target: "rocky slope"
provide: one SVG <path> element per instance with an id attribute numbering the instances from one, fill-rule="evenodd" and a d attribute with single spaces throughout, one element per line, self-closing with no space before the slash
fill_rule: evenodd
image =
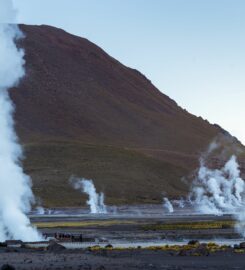
<path id="1" fill-rule="evenodd" d="M 17 88 L 12 89 L 11 96 L 16 107 L 16 124 L 19 136 L 26 150 L 25 170 L 32 175 L 35 193 L 43 200 L 44 205 L 60 206 L 77 205 L 86 200 L 77 191 L 73 191 L 67 182 L 71 174 L 81 177 L 93 178 L 97 187 L 105 192 L 109 203 L 128 203 L 161 202 L 162 192 L 166 192 L 172 198 L 186 193 L 188 187 L 181 179 L 189 174 L 197 165 L 197 159 L 200 153 L 206 148 L 210 141 L 222 131 L 219 127 L 210 124 L 199 117 L 194 116 L 178 106 L 174 101 L 160 91 L 141 73 L 125 66 L 110 56 L 100 48 L 86 39 L 71 35 L 60 29 L 48 26 L 34 26 L 20 25 L 26 37 L 18 44 L 26 50 L 26 75 Z"/>

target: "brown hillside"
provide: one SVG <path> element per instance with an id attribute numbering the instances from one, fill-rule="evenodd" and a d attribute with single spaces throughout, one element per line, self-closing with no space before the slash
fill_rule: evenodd
<path id="1" fill-rule="evenodd" d="M 181 177 L 188 175 L 191 170 L 195 168 L 198 155 L 221 130 L 219 127 L 212 125 L 180 108 L 172 99 L 162 93 L 141 73 L 125 66 L 107 54 L 97 46 L 86 39 L 71 35 L 62 30 L 48 26 L 32 26 L 20 25 L 26 37 L 22 40 L 20 45 L 26 50 L 26 76 L 22 81 L 17 89 L 11 90 L 11 95 L 16 106 L 16 120 L 18 133 L 26 148 L 27 159 L 25 163 L 25 168 L 33 177 L 35 191 L 44 201 L 45 205 L 75 205 L 80 203 L 80 195 L 69 187 L 67 180 L 72 173 L 82 177 L 93 178 L 99 188 L 105 190 L 109 202 L 114 203 L 141 202 L 159 202 L 163 192 L 167 192 L 169 196 L 178 196 L 185 193 L 188 188 L 180 181 Z M 58 191 L 59 196 L 54 195 L 54 190 Z"/>

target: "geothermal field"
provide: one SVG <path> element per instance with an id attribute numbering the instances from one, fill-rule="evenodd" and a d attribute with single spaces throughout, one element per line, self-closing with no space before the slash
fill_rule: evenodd
<path id="1" fill-rule="evenodd" d="M 175 270 L 214 269 L 245 269 L 245 154 L 245 149 L 240 141 L 218 125 L 212 124 L 187 112 L 174 101 L 162 93 L 139 71 L 126 67 L 91 42 L 51 26 L 39 26 L 17 25 L 17 12 L 11 0 L 0 0 L 0 269 L 84 269 L 88 270 L 155 269 Z"/>
<path id="2" fill-rule="evenodd" d="M 245 266 L 244 255 L 245 250 L 243 213 L 241 212 L 242 204 L 234 194 L 220 194 L 219 198 L 220 202 L 213 197 L 198 198 L 198 202 L 185 201 L 184 199 L 171 201 L 164 197 L 162 205 L 109 206 L 105 205 L 103 193 L 97 193 L 92 180 L 78 180 L 72 179 L 71 184 L 76 188 L 87 194 L 88 198 L 87 203 L 89 207 L 49 209 L 39 208 L 29 213 L 27 217 L 40 237 L 38 241 L 34 238 L 27 241 L 11 241 L 7 240 L 0 245 L 0 259 L 5 268 L 10 263 L 18 269 L 241 269 Z M 222 185 L 226 185 L 228 180 L 222 179 Z M 228 206 L 224 209 L 224 203 Z M 205 193 L 205 186 L 202 191 Z"/>

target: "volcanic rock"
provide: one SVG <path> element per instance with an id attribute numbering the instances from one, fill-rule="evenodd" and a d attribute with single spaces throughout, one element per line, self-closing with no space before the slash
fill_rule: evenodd
<path id="1" fill-rule="evenodd" d="M 1 268 L 1 270 L 15 270 L 15 267 L 8 264 L 4 264 Z"/>
<path id="2" fill-rule="evenodd" d="M 51 252 L 59 252 L 64 250 L 67 249 L 63 246 L 54 241 L 53 241 L 48 245 L 47 250 Z"/>

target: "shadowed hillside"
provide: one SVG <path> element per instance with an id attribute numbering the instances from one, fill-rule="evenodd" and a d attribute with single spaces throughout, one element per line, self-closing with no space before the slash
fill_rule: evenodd
<path id="1" fill-rule="evenodd" d="M 92 43 L 85 39 L 71 35 L 62 30 L 47 26 L 32 26 L 20 25 L 26 37 L 21 42 L 20 46 L 24 47 L 26 54 L 26 76 L 17 89 L 12 90 L 11 95 L 16 106 L 16 125 L 21 141 L 25 146 L 27 159 L 25 163 L 26 170 L 33 178 L 35 193 L 42 198 L 44 204 L 52 206 L 79 205 L 81 196 L 68 185 L 68 180 L 71 174 L 83 177 L 93 178 L 98 188 L 105 191 L 108 203 L 124 203 L 161 202 L 162 192 L 166 192 L 172 198 L 186 193 L 188 186 L 184 184 L 181 178 L 188 175 L 197 165 L 197 158 L 215 136 L 223 131 L 217 126 L 212 125 L 180 108 L 174 101 L 154 87 L 146 77 L 136 70 L 126 67 Z"/>

